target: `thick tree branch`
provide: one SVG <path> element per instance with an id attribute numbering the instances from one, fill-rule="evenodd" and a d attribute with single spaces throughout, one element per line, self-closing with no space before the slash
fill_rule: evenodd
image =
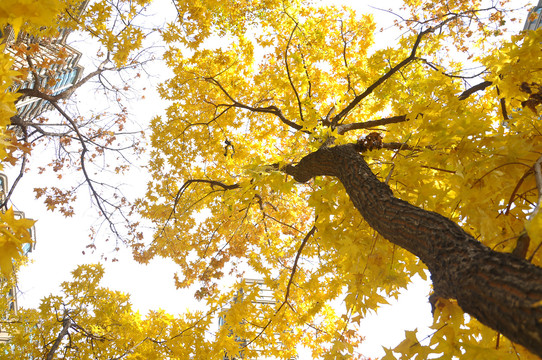
<path id="1" fill-rule="evenodd" d="M 68 99 L 74 92 L 90 80 L 96 76 L 100 75 L 104 72 L 110 70 L 115 70 L 112 68 L 105 68 L 104 66 L 109 60 L 105 60 L 96 70 L 88 74 L 83 78 L 67 89 L 61 92 L 56 95 L 51 95 L 47 94 L 40 90 L 39 83 L 39 75 L 33 71 L 31 72 L 34 74 L 35 82 L 34 86 L 30 88 L 19 89 L 17 92 L 25 96 L 40 98 L 51 102 L 56 101 Z"/>
<path id="2" fill-rule="evenodd" d="M 538 355 L 542 355 L 542 325 L 539 321 L 542 317 L 542 269 L 511 254 L 495 252 L 476 240 L 458 225 L 439 214 L 419 208 L 394 197 L 390 188 L 374 175 L 354 144 L 349 144 L 328 148 L 322 148 L 306 156 L 296 165 L 287 165 L 281 169 L 299 182 L 306 182 L 316 176 L 335 176 L 341 181 L 354 205 L 370 226 L 391 242 L 418 256 L 430 271 L 436 297 L 456 299 L 463 310 L 484 324 L 494 329 Z"/>
<path id="3" fill-rule="evenodd" d="M 343 124 L 336 127 L 338 133 L 343 134 L 347 132 L 352 130 L 365 129 L 389 124 L 396 123 L 404 122 L 408 120 L 406 115 L 398 115 L 400 116 L 395 116 L 387 118 L 384 118 L 376 120 L 372 120 L 363 122 Z"/>
<path id="4" fill-rule="evenodd" d="M 104 68 L 100 65 L 100 67 L 94 71 L 88 74 L 83 78 L 73 85 L 67 89 L 54 96 L 55 101 L 56 100 L 64 100 L 69 98 L 75 91 L 86 83 L 94 77 L 100 75 L 104 72 L 104 71 L 109 70 Z"/>
<path id="5" fill-rule="evenodd" d="M 492 81 L 485 81 L 483 82 L 478 84 L 466 90 L 461 94 L 458 96 L 459 100 L 464 100 L 466 99 L 475 92 L 483 90 L 492 85 Z"/>
<path id="6" fill-rule="evenodd" d="M 343 134 L 349 131 L 362 129 L 366 129 L 370 128 L 394 123 L 398 123 L 408 121 L 407 115 L 399 115 L 385 118 L 375 120 L 371 120 L 363 122 L 342 124 L 337 126 L 336 127 L 338 134 Z M 485 81 L 466 90 L 458 96 L 458 100 L 465 100 L 471 95 L 478 91 L 484 90 L 493 83 L 489 81 Z M 324 125 L 332 126 L 333 121 L 336 121 L 334 117 L 333 120 L 330 121 L 326 119 L 323 121 Z"/>
<path id="7" fill-rule="evenodd" d="M 54 97 L 39 90 L 40 89 L 30 88 L 22 88 L 24 89 L 19 89 L 17 92 L 25 96 L 33 97 L 38 98 L 49 101 L 50 102 L 54 101 Z M 16 101 L 19 101 L 23 98 L 21 97 Z"/>
<path id="8" fill-rule="evenodd" d="M 52 360 L 62 340 L 68 333 L 69 328 L 72 324 L 72 320 L 65 314 L 64 318 L 62 322 L 63 323 L 63 327 L 56 339 L 51 348 L 47 354 L 46 359 L 48 360 Z"/>

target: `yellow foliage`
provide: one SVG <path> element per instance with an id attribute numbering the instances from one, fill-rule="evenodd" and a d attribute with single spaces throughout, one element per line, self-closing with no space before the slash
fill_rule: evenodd
<path id="1" fill-rule="evenodd" d="M 32 242 L 31 236 L 28 229 L 31 228 L 35 221 L 33 220 L 23 218 L 17 220 L 12 207 L 3 213 L 0 213 L 0 269 L 3 275 L 7 277 L 12 273 L 13 263 L 19 261 L 23 255 L 23 244 Z"/>
<path id="2" fill-rule="evenodd" d="M 183 319 L 176 318 L 162 311 L 152 311 L 144 317 L 132 309 L 129 295 L 101 287 L 100 282 L 104 274 L 104 267 L 99 264 L 81 265 L 72 272 L 74 280 L 61 284 L 62 294 L 51 295 L 43 299 L 38 309 L 21 309 L 18 314 L 9 316 L 12 320 L 6 327 L 12 337 L 9 344 L 0 343 L 0 350 L 6 358 L 21 359 L 27 357 L 43 358 L 50 353 L 52 344 L 60 334 L 65 320 L 69 320 L 69 342 L 62 342 L 54 357 L 90 359 L 94 358 L 107 359 L 128 356 L 129 359 L 155 359 L 172 358 L 181 359 L 188 358 L 187 349 L 183 346 L 190 346 L 190 342 L 205 344 L 205 339 L 197 332 L 200 325 L 198 321 L 201 314 L 185 314 Z M 208 324 L 205 320 L 201 325 Z"/>
<path id="3" fill-rule="evenodd" d="M 337 179 L 318 177 L 299 184 L 281 170 L 328 143 L 352 143 L 377 131 L 387 144 L 406 144 L 403 149 L 376 149 L 363 154 L 372 169 L 402 200 L 441 214 L 458 223 L 482 243 L 498 251 L 511 252 L 516 239 L 526 228 L 531 238 L 540 239 L 540 215 L 526 222 L 538 199 L 532 167 L 542 152 L 537 107 L 526 88 L 542 85 L 540 68 L 542 31 L 504 37 L 501 30 L 490 30 L 482 19 L 500 24 L 506 19 L 495 7 L 479 11 L 480 1 L 452 1 L 406 0 L 403 9 L 413 21 L 395 24 L 405 32 L 396 44 L 375 44 L 376 23 L 371 15 L 359 15 L 349 8 L 320 6 L 302 1 L 200 0 L 175 2 L 178 18 L 161 30 L 168 47 L 164 59 L 174 75 L 159 87 L 160 96 L 171 104 L 164 115 L 151 120 L 149 139 L 152 149 L 148 169 L 152 176 L 146 196 L 137 203 L 140 214 L 155 223 L 156 231 L 151 243 L 133 242 L 134 253 L 143 264 L 156 256 L 171 258 L 180 266 L 174 281 L 179 288 L 196 287 L 195 297 L 207 304 L 209 314 L 188 314 L 181 320 L 159 312 L 143 317 L 131 310 L 128 295 L 99 287 L 103 269 L 99 266 L 83 266 L 74 271 L 74 281 L 63 284 L 63 295 L 46 297 L 38 311 L 24 314 L 37 342 L 31 355 L 39 358 L 61 330 L 58 318 L 70 315 L 77 324 L 69 338 L 78 346 L 64 348 L 100 358 L 115 358 L 128 353 L 134 358 L 188 358 L 221 359 L 241 354 L 292 358 L 299 344 L 309 348 L 314 358 L 351 359 L 363 336 L 359 321 L 407 286 L 415 273 L 425 277 L 426 267 L 417 257 L 383 239 L 364 221 Z M 466 316 L 454 300 L 441 300 L 436 303 L 434 333 L 424 344 L 412 330 L 396 348 L 386 350 L 386 358 L 425 358 L 442 354 L 444 358 L 461 357 L 530 358 L 528 352 L 502 339 L 493 331 Z M 105 0 L 93 2 L 73 28 L 88 27 L 117 66 L 130 65 L 132 51 L 140 47 L 144 32 L 130 23 L 148 1 L 120 2 L 123 12 Z M 9 267 L 23 238 L 23 224 L 7 231 L 2 270 Z M 487 87 L 460 97 L 470 88 L 472 60 L 485 67 L 478 80 L 492 82 Z M 247 274 L 261 279 L 270 293 L 265 304 L 258 303 L 261 289 L 242 280 Z M 15 358 L 24 353 L 26 338 L 16 335 L 11 349 Z M 207 335 L 218 315 L 225 323 L 209 339 Z M 3 62 L 2 84 L 11 82 L 7 57 Z M 542 252 L 534 253 L 538 244 L 531 244 L 534 265 L 542 265 Z M 14 108 L 7 97 L 1 110 L 8 116 Z M 2 16 L 19 21 L 12 13 Z M 405 61 L 400 70 L 389 72 Z"/>
<path id="4" fill-rule="evenodd" d="M 351 355 L 359 339 L 348 341 L 343 335 L 356 328 L 354 321 L 340 322 L 342 311 L 357 320 L 386 302 L 386 296 L 397 296 L 415 273 L 425 277 L 425 267 L 416 257 L 382 239 L 361 219 L 338 180 L 318 177 L 302 185 L 278 170 L 317 149 L 332 135 L 336 144 L 351 143 L 377 129 L 388 143 L 405 143 L 412 147 L 408 151 L 375 150 L 364 155 L 374 172 L 391 187 L 397 197 L 451 218 L 489 247 L 510 253 L 537 196 L 533 193 L 534 177 L 527 172 L 542 151 L 538 119 L 520 105 L 528 96 L 519 89 L 523 81 L 541 84 L 539 32 L 505 38 L 500 31 L 489 31 L 484 20 L 500 23 L 506 20 L 497 9 L 479 10 L 480 1 L 405 1 L 403 9 L 414 21 L 396 24 L 406 32 L 396 44 L 374 44 L 376 26 L 372 17 L 360 15 L 347 8 L 317 6 L 295 1 L 278 3 L 214 1 L 178 2 L 179 19 L 162 32 L 169 47 L 164 59 L 175 75 L 158 88 L 162 97 L 172 103 L 165 116 L 152 119 L 150 140 L 153 147 L 149 169 L 154 177 L 145 199 L 140 200 L 140 213 L 155 222 L 158 229 L 152 242 L 145 248 L 138 242 L 138 256 L 146 262 L 155 255 L 172 258 L 179 266 L 178 287 L 199 286 L 198 296 L 219 307 L 234 296 L 234 290 L 226 291 L 219 285 L 227 272 L 241 278 L 246 271 L 264 280 L 273 291 L 275 305 L 257 315 L 247 302 L 232 305 L 227 315 L 235 320 L 217 337 L 233 350 L 232 333 L 255 341 L 242 351 L 274 346 L 256 335 L 263 325 L 259 318 L 271 319 L 264 334 L 283 334 L 281 324 L 300 336 L 297 341 L 312 349 L 314 358 Z M 443 351 L 450 354 L 474 353 L 494 346 L 494 334 L 465 319 L 458 305 L 447 304 L 439 317 L 449 323 L 434 335 L 431 347 L 417 343 L 414 332 L 394 351 L 421 359 Z M 470 58 L 484 64 L 485 71 L 478 81 L 488 80 L 494 84 L 461 100 L 458 96 L 470 87 L 470 78 L 459 78 L 471 64 Z M 354 131 L 339 131 L 341 126 L 402 115 L 408 120 Z M 369 94 L 332 128 L 330 120 L 370 87 Z M 416 57 L 399 71 L 379 82 L 391 68 L 407 58 L 419 40 Z M 510 119 L 503 120 L 500 98 L 504 96 Z M 326 306 L 341 298 L 346 308 L 339 310 Z M 419 23 L 426 29 L 439 29 L 419 39 Z M 488 340 L 477 348 L 475 333 Z M 508 356 L 510 347 L 500 351 Z M 540 265 L 539 253 L 533 260 Z"/>
<path id="5" fill-rule="evenodd" d="M 58 16 L 61 9 L 61 4 L 59 0 L 46 0 L 37 2 L 33 0 L 5 0 L 0 3 L 0 29 L 4 29 L 9 23 L 17 36 L 21 28 L 29 32 L 31 28 L 50 27 L 55 27 Z M 11 274 L 13 263 L 20 260 L 22 253 L 22 244 L 32 242 L 28 230 L 32 225 L 34 221 L 25 219 L 15 220 L 13 209 L 10 209 L 0 215 L 0 268 L 3 275 L 7 277 Z M 6 128 L 11 122 L 10 118 L 16 114 L 15 101 L 18 95 L 8 91 L 13 84 L 13 79 L 19 74 L 11 69 L 13 62 L 9 55 L 3 53 L 5 44 L 0 46 L 0 161 L 4 160 L 8 155 L 7 148 L 9 144 Z M 0 162 L 0 170 L 4 167 Z"/>
<path id="6" fill-rule="evenodd" d="M 542 240 L 542 217 L 539 211 L 534 217 L 533 219 L 526 223 L 525 227 L 530 238 L 531 239 L 537 244 L 539 244 Z"/>
<path id="7" fill-rule="evenodd" d="M 51 27 L 55 26 L 59 14 L 62 8 L 61 1 L 59 0 L 45 0 L 37 2 L 34 0 L 4 0 L 0 5 L 0 28 L 4 28 L 8 24 L 12 26 L 16 34 L 21 30 L 21 26 L 26 23 L 25 30 L 28 30 L 28 26 L 37 27 L 45 26 L 46 27 Z"/>

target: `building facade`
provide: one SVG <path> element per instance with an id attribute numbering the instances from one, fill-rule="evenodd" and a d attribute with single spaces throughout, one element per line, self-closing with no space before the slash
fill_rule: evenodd
<path id="1" fill-rule="evenodd" d="M 538 4 L 530 11 L 525 23 L 524 28 L 524 30 L 535 30 L 541 27 L 542 27 L 542 0 L 539 0 Z"/>
<path id="2" fill-rule="evenodd" d="M 251 302 L 258 308 L 269 307 L 278 304 L 273 295 L 273 290 L 266 286 L 264 281 L 260 279 L 254 279 L 247 278 L 243 279 L 247 289 L 257 289 L 258 296 Z M 261 354 L 256 357 L 248 357 L 242 352 L 236 357 L 231 357 L 226 354 L 223 360 L 276 360 L 276 358 L 265 356 Z M 236 296 L 233 300 L 233 302 L 239 301 L 239 299 L 243 298 L 245 292 L 243 288 L 240 288 L 237 292 Z M 227 325 L 225 319 L 227 316 L 227 310 L 223 315 L 219 317 L 219 326 Z M 241 346 L 246 346 L 248 340 L 236 336 L 236 340 Z M 262 349 L 256 349 L 256 352 L 260 353 Z M 295 360 L 298 358 L 294 357 L 289 360 Z"/>
<path id="3" fill-rule="evenodd" d="M 15 59 L 13 69 L 27 74 L 24 78 L 16 80 L 15 86 L 11 91 L 17 91 L 21 89 L 37 89 L 50 95 L 56 95 L 74 85 L 80 78 L 84 68 L 78 64 L 81 56 L 80 52 L 65 43 L 68 32 L 61 32 L 57 38 L 39 39 L 26 34 L 22 34 L 16 37 L 8 35 L 8 39 L 13 39 L 6 44 L 5 52 L 9 53 Z M 22 120 L 29 120 L 54 107 L 48 101 L 37 97 L 23 96 L 16 103 L 18 115 Z M 29 72 L 29 60 L 24 52 L 25 48 L 30 48 L 36 44 L 35 50 L 29 58 L 34 66 Z"/>
<path id="4" fill-rule="evenodd" d="M 82 54 L 74 48 L 67 44 L 67 39 L 72 30 L 67 28 L 60 29 L 57 35 L 53 37 L 42 38 L 23 33 L 15 34 L 11 26 L 7 26 L 0 34 L 1 42 L 6 45 L 4 51 L 10 54 L 14 60 L 13 70 L 22 70 L 23 78 L 18 79 L 12 91 L 17 91 L 21 89 L 37 89 L 49 95 L 56 95 L 77 83 L 83 72 L 83 68 L 79 63 Z M 23 120 L 29 120 L 54 107 L 46 100 L 30 96 L 22 96 L 16 103 L 19 118 Z M 69 10 L 70 17 L 79 18 L 88 4 L 90 0 L 84 0 Z"/>

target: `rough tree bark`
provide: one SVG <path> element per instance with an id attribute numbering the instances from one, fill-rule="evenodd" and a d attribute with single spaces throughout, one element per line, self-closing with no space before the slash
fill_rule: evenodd
<path id="1" fill-rule="evenodd" d="M 429 268 L 436 297 L 455 299 L 464 311 L 537 355 L 542 357 L 542 269 L 511 254 L 495 252 L 476 240 L 452 221 L 434 212 L 424 210 L 394 197 L 390 188 L 374 175 L 360 153 L 360 145 L 350 144 L 323 148 L 306 156 L 296 165 L 288 165 L 281 170 L 294 177 L 295 181 L 305 182 L 316 176 L 335 176 L 341 181 L 354 205 L 370 226 L 380 233 L 384 238 L 416 255 Z"/>
<path id="2" fill-rule="evenodd" d="M 54 359 L 55 352 L 57 351 L 63 339 L 68 333 L 69 329 L 72 325 L 72 321 L 69 317 L 67 312 L 65 311 L 63 320 L 62 321 L 63 327 L 61 331 L 55 340 L 51 348 L 47 354 L 46 359 L 46 360 L 50 360 Z"/>

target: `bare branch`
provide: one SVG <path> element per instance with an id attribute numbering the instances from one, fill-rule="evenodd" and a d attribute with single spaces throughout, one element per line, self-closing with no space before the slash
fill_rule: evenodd
<path id="1" fill-rule="evenodd" d="M 500 98 L 501 112 L 502 110 L 503 119 L 505 120 L 509 120 L 510 118 L 507 111 L 506 105 L 505 98 Z"/>
<path id="2" fill-rule="evenodd" d="M 510 120 L 510 117 L 508 115 L 508 111 L 507 111 L 505 98 L 500 98 L 500 102 L 501 110 L 504 121 L 506 121 Z M 500 90 L 498 86 L 496 86 L 497 94 L 498 95 L 500 96 Z"/>
<path id="3" fill-rule="evenodd" d="M 29 66 L 32 76 L 34 80 L 33 89 L 38 90 L 39 88 L 40 79 L 35 67 L 32 61 L 32 59 L 28 54 L 26 57 L 26 60 Z"/>
<path id="4" fill-rule="evenodd" d="M 540 156 L 535 163 L 532 169 L 525 174 L 530 174 L 530 172 L 534 172 L 538 193 L 538 198 L 537 202 L 533 211 L 529 217 L 529 222 L 536 216 L 540 209 L 540 205 L 542 201 L 542 170 L 541 166 L 542 162 L 542 156 Z M 516 244 L 512 252 L 512 254 L 519 258 L 525 258 L 530 244 L 530 237 L 526 230 L 524 230 L 517 239 Z M 539 243 L 527 261 L 531 262 L 533 258 L 536 253 L 540 248 L 542 243 Z M 515 190 L 519 188 L 517 185 Z"/>
<path id="5" fill-rule="evenodd" d="M 526 178 L 533 173 L 533 169 L 531 168 L 525 172 L 519 180 L 512 192 L 510 197 L 506 208 L 504 214 L 506 215 L 510 212 L 514 199 L 516 196 L 519 189 L 523 183 Z"/>
<path id="6" fill-rule="evenodd" d="M 102 67 L 107 61 L 106 59 L 96 70 L 88 74 L 83 78 L 73 85 L 67 89 L 54 96 L 55 101 L 56 100 L 64 100 L 69 98 L 75 91 L 86 83 L 91 79 L 96 76 L 101 75 L 104 71 L 109 70 Z"/>
<path id="7" fill-rule="evenodd" d="M 94 186 L 94 184 L 89 175 L 86 166 L 85 160 L 85 156 L 88 151 L 85 140 L 83 136 L 80 132 L 78 127 L 74 120 L 54 101 L 51 103 L 60 114 L 68 121 L 75 132 L 80 142 L 82 150 L 80 156 L 81 168 L 92 195 L 92 196 L 96 201 L 98 208 L 102 214 L 109 224 L 110 228 L 115 235 L 119 235 L 115 225 L 109 214 L 107 212 L 103 204 L 104 200 L 98 193 Z"/>

